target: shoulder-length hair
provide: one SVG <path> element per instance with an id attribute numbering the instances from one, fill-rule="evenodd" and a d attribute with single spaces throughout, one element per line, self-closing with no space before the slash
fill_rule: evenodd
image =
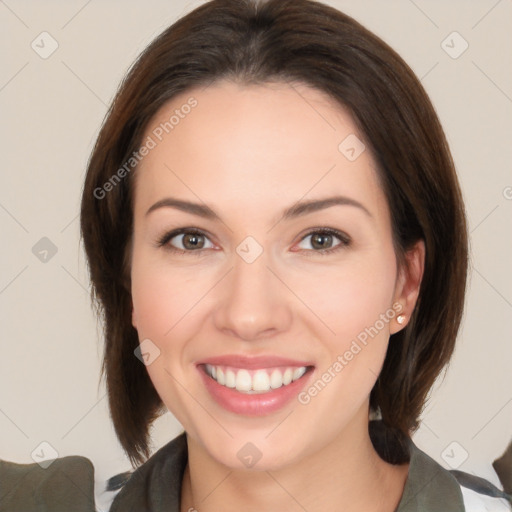
<path id="1" fill-rule="evenodd" d="M 165 409 L 145 369 L 134 353 L 140 341 L 131 321 L 130 252 L 133 223 L 132 184 L 134 170 L 125 165 L 140 147 L 147 124 L 164 103 L 188 89 L 226 79 L 242 84 L 262 84 L 274 81 L 303 83 L 326 93 L 350 112 L 368 149 L 372 152 L 391 213 L 394 243 L 398 261 L 403 264 L 405 251 L 420 239 L 426 246 L 425 269 L 417 303 L 408 326 L 391 337 L 384 365 L 370 395 L 370 410 L 380 412 L 388 433 L 405 440 L 418 428 L 429 390 L 452 355 L 463 310 L 468 258 L 466 219 L 462 197 L 448 145 L 434 108 L 421 84 L 407 64 L 391 47 L 350 17 L 329 6 L 310 0 L 211 0 L 190 12 L 164 31 L 140 55 L 123 80 L 107 114 L 89 160 L 81 204 L 81 230 L 91 277 L 93 299 L 103 316 L 105 341 L 101 377 L 106 377 L 110 412 L 118 439 L 134 466 L 150 457 L 150 425 Z M 378 450 L 387 461 L 393 457 L 381 446 Z"/>

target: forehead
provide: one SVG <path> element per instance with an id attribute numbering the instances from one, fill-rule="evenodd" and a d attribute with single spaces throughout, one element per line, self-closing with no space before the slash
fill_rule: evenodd
<path id="1" fill-rule="evenodd" d="M 374 163 L 350 114 L 340 105 L 324 93 L 303 84 L 273 83 L 258 85 L 241 85 L 222 80 L 205 88 L 192 89 L 175 97 L 161 108 L 148 124 L 143 141 L 151 139 L 153 147 L 140 163 L 136 173 L 136 206 L 160 199 L 163 194 L 182 195 L 192 200 L 203 199 L 209 204 L 238 203 L 250 207 L 247 201 L 252 201 L 260 207 L 270 206 L 277 201 L 289 203 L 304 198 L 323 197 L 327 194 L 348 194 L 359 200 L 369 196 L 376 207 L 383 200 Z"/>

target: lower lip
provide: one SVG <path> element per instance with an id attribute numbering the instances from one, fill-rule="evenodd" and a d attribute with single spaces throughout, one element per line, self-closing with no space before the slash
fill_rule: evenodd
<path id="1" fill-rule="evenodd" d="M 304 388 L 312 372 L 310 369 L 300 378 L 287 385 L 265 393 L 250 394 L 237 391 L 234 389 L 221 385 L 215 380 L 206 374 L 203 367 L 197 366 L 198 370 L 201 375 L 207 389 L 215 401 L 226 410 L 237 414 L 249 416 L 263 416 L 277 411 L 281 409 L 295 397 L 299 394 L 302 388 Z"/>

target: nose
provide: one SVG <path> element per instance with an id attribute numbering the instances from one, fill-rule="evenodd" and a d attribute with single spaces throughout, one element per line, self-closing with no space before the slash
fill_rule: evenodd
<path id="1" fill-rule="evenodd" d="M 268 262 L 265 251 L 255 261 L 249 263 L 235 253 L 233 257 L 233 267 L 223 281 L 219 302 L 214 317 L 214 321 L 216 328 L 229 335 L 244 341 L 253 341 L 273 336 L 288 329 L 291 323 L 292 315 L 289 302 L 290 296 L 282 282 L 276 276 L 276 271 L 268 268 Z"/>

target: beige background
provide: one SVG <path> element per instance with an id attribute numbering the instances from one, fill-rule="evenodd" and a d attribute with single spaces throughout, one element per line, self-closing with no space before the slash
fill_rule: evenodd
<path id="1" fill-rule="evenodd" d="M 139 52 L 170 23 L 203 2 L 168 1 L 59 1 L 0 0 L 0 30 L 2 41 L 2 65 L 0 69 L 0 104 L 2 112 L 0 206 L 2 241 L 0 264 L 1 357 L 0 362 L 0 458 L 20 462 L 33 462 L 31 455 L 44 440 L 61 456 L 78 453 L 93 460 L 99 479 L 130 467 L 117 441 L 109 419 L 104 386 L 97 387 L 102 343 L 89 303 L 88 282 L 79 235 L 78 208 L 85 165 L 107 107 L 122 76 Z M 438 112 L 450 142 L 467 204 L 472 246 L 472 267 L 465 319 L 455 356 L 443 382 L 438 381 L 424 415 L 424 422 L 414 438 L 416 443 L 446 468 L 455 467 L 483 475 L 489 462 L 501 454 L 512 436 L 512 328 L 510 323 L 512 303 L 512 214 L 512 43 L 512 2 L 508 0 L 450 1 L 402 0 L 390 1 L 332 0 L 327 2 L 359 20 L 397 50 L 421 79 Z M 154 428 L 154 449 L 161 447 L 181 429 L 168 412 Z M 45 236 L 58 248 L 43 263 L 31 250 Z M 50 36 L 38 36 L 46 30 L 59 45 L 56 51 L 44 60 L 31 46 L 32 41 L 40 53 L 52 49 Z M 465 42 L 452 32 L 457 31 L 470 46 L 457 58 L 452 58 L 442 47 L 456 55 Z M 47 454 L 53 449 L 42 445 Z"/>

